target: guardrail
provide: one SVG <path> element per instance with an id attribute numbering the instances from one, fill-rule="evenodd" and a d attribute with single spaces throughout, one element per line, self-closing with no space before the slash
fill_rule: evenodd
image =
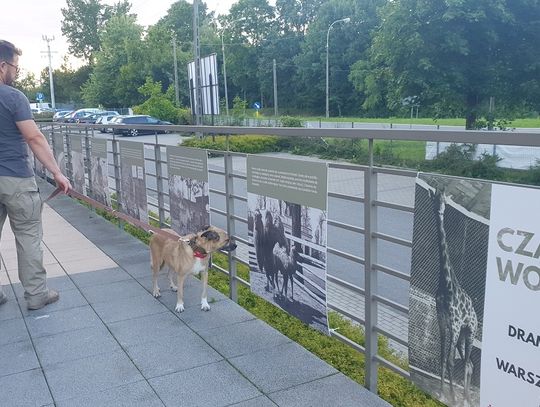
<path id="1" fill-rule="evenodd" d="M 380 334 L 406 347 L 409 340 L 391 328 L 384 327 L 380 320 L 380 306 L 407 318 L 408 306 L 381 294 L 378 289 L 378 278 L 384 275 L 406 288 L 410 281 L 407 264 L 401 264 L 402 269 L 386 265 L 379 249 L 382 244 L 389 244 L 407 250 L 411 250 L 412 242 L 408 238 L 383 232 L 380 227 L 380 213 L 382 209 L 410 215 L 415 210 L 411 202 L 394 201 L 380 198 L 381 179 L 389 176 L 404 180 L 416 177 L 417 173 L 413 171 L 377 167 L 373 161 L 375 140 L 400 140 L 512 145 L 540 147 L 540 138 L 538 134 L 525 132 L 434 130 L 266 128 L 191 126 L 152 126 L 128 125 L 121 128 L 142 128 L 154 131 L 164 130 L 186 134 L 242 135 L 251 134 L 291 137 L 327 137 L 368 140 L 369 165 L 356 165 L 331 162 L 328 168 L 336 173 L 346 174 L 349 180 L 356 181 L 355 191 L 346 191 L 329 188 L 329 198 L 364 207 L 356 219 L 353 213 L 347 214 L 348 221 L 333 219 L 329 209 L 328 225 L 341 233 L 363 238 L 363 245 L 351 250 L 335 245 L 328 245 L 328 253 L 353 265 L 362 284 L 345 280 L 334 275 L 330 258 L 328 262 L 328 281 L 346 292 L 363 298 L 363 317 L 329 298 L 328 307 L 364 326 L 366 339 L 364 348 L 334 330 L 330 334 L 365 355 L 366 388 L 377 392 L 377 369 L 380 364 L 405 377 L 410 378 L 409 372 L 378 355 L 377 339 Z M 210 212 L 218 217 L 224 217 L 227 230 L 240 244 L 249 245 L 246 216 L 238 208 L 246 205 L 247 197 L 236 193 L 239 184 L 245 184 L 247 175 L 233 165 L 245 160 L 246 154 L 225 151 L 207 150 L 214 157 L 221 157 L 220 161 L 209 167 L 209 173 L 214 177 L 221 177 L 223 189 L 210 188 Z M 166 168 L 165 145 L 159 143 L 159 137 L 156 132 L 154 143 L 145 143 L 145 175 L 154 181 L 147 188 L 147 199 L 157 216 L 153 219 L 166 226 L 169 213 Z M 48 123 L 39 125 L 47 136 L 59 133 L 63 135 L 68 158 L 67 171 L 70 176 L 70 134 L 84 135 L 87 161 L 90 156 L 90 145 L 99 125 L 72 125 Z M 117 203 L 121 205 L 120 182 L 120 157 L 118 146 L 118 136 L 108 137 L 108 153 L 110 157 L 109 186 L 117 195 Z M 249 287 L 250 283 L 237 275 L 236 268 L 238 263 L 249 265 L 249 259 L 241 254 L 229 255 L 229 269 L 218 268 L 230 277 L 230 298 L 237 301 L 237 288 L 239 283 Z M 91 188 L 91 178 L 87 178 L 87 182 Z M 220 204 L 215 204 L 221 199 L 225 201 Z M 363 217 L 363 224 L 357 220 Z"/>

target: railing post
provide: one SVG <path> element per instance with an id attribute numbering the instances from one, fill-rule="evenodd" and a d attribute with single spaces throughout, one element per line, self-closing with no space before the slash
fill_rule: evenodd
<path id="1" fill-rule="evenodd" d="M 73 184 L 74 183 L 73 172 L 72 155 L 71 142 L 71 131 L 67 132 L 66 131 L 65 139 L 67 162 L 66 171 L 69 179 L 72 183 Z"/>
<path id="2" fill-rule="evenodd" d="M 364 220 L 365 232 L 364 239 L 365 261 L 364 271 L 365 275 L 365 353 L 366 362 L 365 365 L 366 387 L 372 392 L 377 393 L 378 370 L 378 364 L 375 358 L 378 352 L 378 335 L 375 329 L 378 315 L 377 304 L 373 297 L 376 292 L 377 286 L 377 271 L 373 270 L 373 266 L 377 261 L 377 240 L 373 237 L 373 233 L 377 230 L 377 209 L 373 202 L 377 200 L 377 175 L 373 170 L 373 148 L 374 140 L 369 138 L 369 168 L 366 170 L 364 178 Z"/>
<path id="3" fill-rule="evenodd" d="M 235 222 L 233 217 L 235 212 L 235 208 L 233 194 L 234 189 L 233 184 L 234 180 L 232 175 L 233 171 L 233 165 L 232 156 L 227 148 L 224 158 L 225 176 L 226 211 L 227 215 L 226 224 L 227 222 L 227 232 L 231 237 L 235 235 Z M 236 260 L 234 259 L 235 251 L 228 252 L 229 272 L 229 296 L 231 300 L 238 302 L 238 292 L 237 290 L 238 286 L 236 276 L 237 278 L 237 269 Z M 228 145 L 228 140 L 229 136 L 227 134 L 227 147 Z"/>
<path id="4" fill-rule="evenodd" d="M 162 179 L 162 169 L 161 148 L 158 141 L 158 134 L 156 130 L 155 137 L 155 143 L 154 147 L 155 157 L 156 181 L 157 196 L 158 204 L 158 210 L 159 228 L 163 227 L 165 224 L 165 215 L 163 194 Z"/>
<path id="5" fill-rule="evenodd" d="M 116 194 L 116 198 L 117 210 L 122 211 L 121 185 L 119 155 L 120 155 L 118 146 L 118 142 L 114 133 L 113 134 L 112 144 L 112 148 L 114 171 L 114 175 Z M 120 219 L 119 220 L 118 227 L 122 230 L 124 226 L 124 222 Z"/>
<path id="6" fill-rule="evenodd" d="M 85 135 L 85 159 L 84 157 L 85 170 L 88 177 L 88 186 L 87 195 L 91 197 L 95 196 L 94 195 L 93 187 L 92 182 L 91 159 L 90 140 L 88 129 L 89 128 L 86 128 Z"/>

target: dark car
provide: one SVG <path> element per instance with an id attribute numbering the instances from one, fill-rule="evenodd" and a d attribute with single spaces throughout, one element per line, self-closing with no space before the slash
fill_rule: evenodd
<path id="1" fill-rule="evenodd" d="M 145 115 L 132 115 L 128 116 L 124 116 L 117 118 L 114 122 L 115 125 L 134 125 L 138 124 L 147 125 L 171 125 L 172 123 L 165 121 L 163 121 L 153 117 Z M 141 129 L 134 128 L 130 129 L 126 128 L 114 128 L 113 131 L 114 134 L 119 134 L 125 136 L 134 136 L 146 134 L 153 134 L 157 132 L 155 130 Z M 158 130 L 157 133 L 165 133 L 165 130 Z"/>

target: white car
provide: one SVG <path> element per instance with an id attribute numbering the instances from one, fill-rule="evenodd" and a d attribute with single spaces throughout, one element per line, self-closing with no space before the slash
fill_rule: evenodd
<path id="1" fill-rule="evenodd" d="M 120 117 L 115 111 L 116 114 L 106 115 L 101 116 L 97 118 L 95 124 L 100 124 L 105 125 L 115 121 L 113 119 Z M 110 128 L 104 127 L 99 129 L 101 133 L 106 133 L 113 130 Z"/>

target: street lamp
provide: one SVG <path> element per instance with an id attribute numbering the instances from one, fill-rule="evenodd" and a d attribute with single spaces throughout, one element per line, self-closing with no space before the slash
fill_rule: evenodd
<path id="1" fill-rule="evenodd" d="M 344 23 L 349 23 L 351 19 L 349 17 L 341 19 L 332 22 L 330 25 L 327 32 L 326 45 L 326 118 L 329 118 L 329 37 L 330 31 L 333 25 L 337 23 L 343 22 Z"/>

